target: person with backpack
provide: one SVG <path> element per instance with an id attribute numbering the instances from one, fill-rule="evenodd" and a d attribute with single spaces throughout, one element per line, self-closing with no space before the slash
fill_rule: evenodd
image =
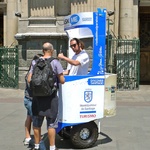
<path id="1" fill-rule="evenodd" d="M 29 68 L 29 69 L 26 75 L 25 76 L 25 82 L 26 84 L 24 94 L 24 105 L 27 110 L 27 116 L 25 120 L 25 138 L 23 142 L 24 142 L 24 145 L 29 145 L 31 142 L 31 137 L 30 133 L 31 131 L 32 115 L 32 95 L 30 87 L 28 82 L 27 81 L 28 76 L 30 68 L 31 68 L 31 64 Z M 38 54 L 34 56 L 32 60 L 35 60 L 44 55 L 40 54 Z"/>
<path id="2" fill-rule="evenodd" d="M 62 59 L 68 62 L 68 64 L 67 68 L 64 72 L 63 74 L 66 75 L 87 75 L 88 73 L 89 61 L 89 57 L 87 53 L 84 49 L 84 43 L 80 40 L 76 38 L 74 38 L 70 40 L 70 46 L 74 52 L 75 53 L 71 59 L 63 55 L 63 53 L 58 54 L 58 58 L 61 59 Z"/>
<path id="3" fill-rule="evenodd" d="M 39 59 L 35 61 L 33 59 L 32 63 L 31 68 L 29 72 L 28 81 L 30 84 L 33 96 L 32 110 L 33 114 L 33 127 L 34 135 L 35 145 L 33 149 L 36 150 L 40 150 L 40 145 L 39 145 L 41 138 L 41 128 L 44 118 L 45 117 L 46 117 L 47 123 L 48 136 L 50 145 L 50 150 L 58 150 L 55 145 L 55 138 L 56 132 L 55 130 L 58 126 L 58 108 L 57 83 L 63 84 L 65 83 L 65 79 L 63 73 L 63 69 L 61 64 L 58 59 L 52 57 L 53 53 L 53 45 L 47 42 L 43 44 L 43 57 L 40 57 Z"/>

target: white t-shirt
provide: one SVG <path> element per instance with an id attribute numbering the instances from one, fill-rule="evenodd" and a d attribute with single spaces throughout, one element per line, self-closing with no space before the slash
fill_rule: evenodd
<path id="1" fill-rule="evenodd" d="M 76 54 L 71 58 L 74 60 L 78 60 L 80 63 L 81 64 L 77 66 L 69 64 L 68 63 L 67 70 L 70 70 L 69 75 L 87 75 L 88 71 L 89 63 L 89 57 L 85 50 L 83 50 L 78 54 L 76 56 Z"/>

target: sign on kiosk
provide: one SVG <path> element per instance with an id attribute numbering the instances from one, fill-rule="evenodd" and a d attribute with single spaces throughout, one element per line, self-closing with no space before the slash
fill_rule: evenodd
<path id="1" fill-rule="evenodd" d="M 75 14 L 70 15 L 65 17 L 64 22 L 64 29 L 66 32 L 70 41 L 71 38 L 77 38 L 81 39 L 85 38 L 89 38 L 89 37 L 93 39 L 93 58 L 91 71 L 87 75 L 81 76 L 65 76 L 65 84 L 60 85 L 59 92 L 59 127 L 57 128 L 57 132 L 60 136 L 64 137 L 69 136 L 74 146 L 78 148 L 86 148 L 92 146 L 96 142 L 98 135 L 98 128 L 95 122 L 95 120 L 98 120 L 104 117 L 104 111 L 105 89 L 105 52 L 106 30 L 106 9 L 102 10 L 99 8 L 97 12 L 86 12 Z M 69 48 L 69 57 L 72 57 L 73 53 L 72 49 Z M 87 132 L 83 133 L 82 128 L 86 128 Z M 75 138 L 74 136 L 80 136 Z M 81 136 L 84 134 L 84 137 Z M 108 74 L 107 77 L 108 79 Z"/>

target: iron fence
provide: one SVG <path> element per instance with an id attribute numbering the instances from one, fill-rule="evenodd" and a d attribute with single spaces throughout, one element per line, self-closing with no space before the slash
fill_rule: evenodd
<path id="1" fill-rule="evenodd" d="M 131 39 L 133 40 L 125 39 L 117 39 L 109 38 L 107 42 L 107 47 L 106 68 L 107 72 L 114 73 L 118 74 L 117 75 L 117 89 L 120 90 L 135 90 L 139 89 L 139 76 L 140 70 L 139 72 L 140 58 L 140 41 L 137 39 Z"/>
<path id="2" fill-rule="evenodd" d="M 14 48 L 0 47 L 0 87 L 11 88 L 18 88 L 18 64 L 19 66 L 18 59 L 18 48 L 16 47 Z"/>

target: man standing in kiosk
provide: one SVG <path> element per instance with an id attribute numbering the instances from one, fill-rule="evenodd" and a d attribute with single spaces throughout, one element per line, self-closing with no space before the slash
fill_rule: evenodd
<path id="1" fill-rule="evenodd" d="M 74 52 L 75 53 L 72 58 L 72 59 L 69 58 L 63 55 L 63 53 L 58 54 L 58 58 L 62 59 L 68 62 L 69 63 L 67 67 L 67 71 L 66 69 L 63 73 L 65 75 L 87 75 L 88 71 L 89 63 L 89 57 L 87 53 L 84 49 L 84 43 L 80 40 L 76 38 L 74 38 L 70 40 L 70 46 Z"/>

